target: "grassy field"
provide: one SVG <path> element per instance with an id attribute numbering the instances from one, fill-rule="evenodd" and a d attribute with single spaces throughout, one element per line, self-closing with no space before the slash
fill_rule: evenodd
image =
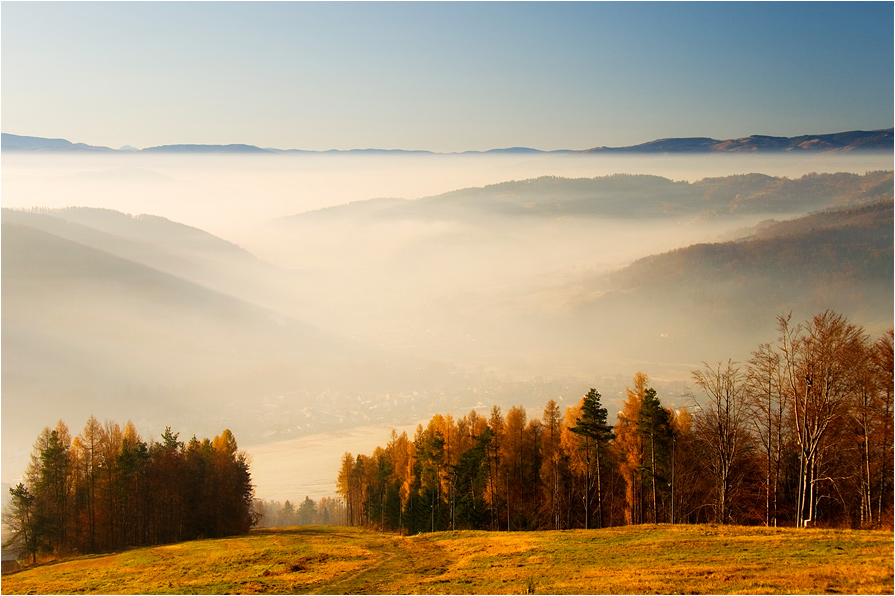
<path id="1" fill-rule="evenodd" d="M 852 594 L 893 593 L 893 533 L 880 531 L 804 530 L 710 526 L 672 526 L 661 525 L 550 532 L 448 532 L 406 537 L 342 527 L 313 527 L 256 530 L 246 536 L 130 550 L 122 553 L 87 557 L 46 564 L 2 577 L 3 594 L 129 593 L 152 594 L 232 593 L 413 594 L 446 593 L 567 593 L 605 594 L 614 593 L 752 593 L 843 593 Z"/>

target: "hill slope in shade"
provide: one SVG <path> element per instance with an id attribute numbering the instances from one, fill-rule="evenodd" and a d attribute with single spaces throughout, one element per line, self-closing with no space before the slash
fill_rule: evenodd
<path id="1" fill-rule="evenodd" d="M 236 245 L 198 229 L 152 215 L 133 216 L 113 210 L 88 208 L 68 208 L 64 209 L 23 211 L 7 209 L 2 210 L 3 223 L 22 225 L 114 255 L 252 302 L 257 293 L 245 291 L 265 282 L 273 268 Z"/>
<path id="2" fill-rule="evenodd" d="M 30 445 L 40 428 L 62 417 L 77 428 L 92 412 L 103 418 L 149 420 L 152 429 L 168 425 L 208 434 L 229 426 L 250 441 L 265 432 L 294 428 L 299 421 L 306 427 L 325 431 L 344 422 L 365 423 L 365 414 L 346 407 L 338 393 L 320 401 L 313 398 L 331 387 L 355 396 L 437 378 L 442 372 L 417 359 L 400 359 L 378 349 L 334 335 L 281 314 L 137 262 L 24 225 L 4 222 L 2 234 L 3 308 L 2 314 L 4 442 L 8 444 Z M 282 395 L 300 389 L 284 402 Z"/>
<path id="3" fill-rule="evenodd" d="M 113 593 L 414 594 L 436 593 L 491 594 L 545 593 L 549 594 L 822 593 L 890 594 L 893 588 L 892 533 L 883 531 L 801 530 L 789 528 L 748 528 L 732 526 L 671 526 L 667 525 L 553 532 L 445 532 L 404 537 L 354 528 L 317 526 L 253 531 L 246 536 L 130 550 L 122 553 L 44 565 L 3 577 L 4 593 Z"/>
<path id="4" fill-rule="evenodd" d="M 863 206 L 832 210 L 788 221 L 762 225 L 753 235 L 739 241 L 695 245 L 642 259 L 627 267 L 579 288 L 583 300 L 572 307 L 567 324 L 611 343 L 632 336 L 641 338 L 632 353 L 667 361 L 687 359 L 696 364 L 701 360 L 744 359 L 761 342 L 771 341 L 774 317 L 792 312 L 797 321 L 829 308 L 845 313 L 877 333 L 892 326 L 891 307 L 893 300 L 893 211 L 892 200 Z M 721 338 L 736 337 L 741 347 L 737 350 Z"/>

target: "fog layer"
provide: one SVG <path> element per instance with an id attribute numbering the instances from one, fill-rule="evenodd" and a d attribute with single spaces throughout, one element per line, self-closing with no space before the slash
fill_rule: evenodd
<path id="1" fill-rule="evenodd" d="M 678 180 L 693 181 L 707 177 L 758 172 L 774 176 L 796 177 L 812 172 L 863 172 L 891 168 L 890 154 L 765 154 L 669 155 L 491 154 L 479 155 L 399 154 L 211 155 L 128 153 L 102 154 L 6 153 L 2 156 L 2 206 L 19 208 L 85 206 L 107 208 L 127 213 L 160 215 L 234 241 L 245 227 L 279 217 L 360 200 L 381 197 L 420 198 L 458 189 L 542 176 L 593 177 L 616 173 L 651 174 Z"/>
<path id="2" fill-rule="evenodd" d="M 774 341 L 774 316 L 789 309 L 801 317 L 834 306 L 875 334 L 892 325 L 891 235 L 883 237 L 885 226 L 868 227 L 858 240 L 877 239 L 866 253 L 874 266 L 845 270 L 832 248 L 823 281 L 777 263 L 766 276 L 760 269 L 767 250 L 738 253 L 752 267 L 746 277 L 724 273 L 724 261 L 713 261 L 713 277 L 687 277 L 693 265 L 688 252 L 675 261 L 685 274 L 652 287 L 650 275 L 619 274 L 635 260 L 694 244 L 749 239 L 770 220 L 792 219 L 823 209 L 879 204 L 871 218 L 891 220 L 892 176 L 866 171 L 891 168 L 891 155 L 644 157 L 541 155 L 288 155 L 284 156 L 3 155 L 3 480 L 18 478 L 39 429 L 63 417 L 77 432 L 88 416 L 133 421 L 149 436 L 165 428 L 212 436 L 228 426 L 245 446 L 378 424 L 407 424 L 433 415 L 493 405 L 540 407 L 551 397 L 574 401 L 591 385 L 599 388 L 613 410 L 629 377 L 639 369 L 649 374 L 668 405 L 686 405 L 685 381 L 702 360 L 744 359 L 757 341 Z M 769 291 L 770 283 L 798 288 L 800 293 Z M 851 175 L 800 177 L 810 172 L 855 172 Z M 793 239 L 789 250 L 802 254 L 806 243 Z M 621 172 L 653 175 L 597 178 Z M 812 246 L 827 246 L 831 240 L 813 237 Z M 749 324 L 717 325 L 732 318 Z M 728 177 L 758 171 L 768 175 Z"/>

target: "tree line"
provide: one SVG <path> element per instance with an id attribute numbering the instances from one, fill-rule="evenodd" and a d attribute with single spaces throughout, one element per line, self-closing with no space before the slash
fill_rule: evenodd
<path id="1" fill-rule="evenodd" d="M 645 373 L 636 374 L 613 426 L 596 388 L 563 412 L 555 400 L 548 401 L 540 419 L 528 419 L 524 408 L 515 406 L 505 414 L 495 405 L 487 418 L 474 410 L 459 419 L 438 414 L 417 429 L 413 439 L 393 431 L 388 442 L 370 455 L 344 453 L 338 477 L 338 491 L 345 503 L 348 523 L 393 531 L 417 532 L 456 529 L 510 530 L 587 528 L 646 523 L 702 523 L 856 527 L 892 527 L 893 511 L 893 331 L 875 340 L 839 313 L 827 311 L 794 325 L 790 316 L 777 317 L 778 341 L 757 346 L 746 363 L 722 362 L 692 371 L 694 408 L 665 408 Z"/>
<path id="2" fill-rule="evenodd" d="M 73 553 L 92 553 L 206 537 L 217 537 L 247 532 L 254 522 L 252 507 L 254 493 L 246 454 L 238 449 L 235 437 L 228 429 L 212 440 L 193 437 L 184 444 L 168 426 L 159 441 L 143 441 L 130 420 L 123 428 L 112 422 L 101 423 L 91 415 L 80 434 L 73 438 L 66 424 L 60 420 L 54 428 L 45 428 L 37 437 L 23 482 L 10 489 L 11 498 L 3 513 L 3 522 L 12 534 L 7 543 L 35 562 L 38 555 L 65 555 Z"/>
<path id="3" fill-rule="evenodd" d="M 329 496 L 315 501 L 307 496 L 297 507 L 287 499 L 284 503 L 274 500 L 255 499 L 254 510 L 257 520 L 256 527 L 280 527 L 314 525 L 346 525 L 345 506 L 342 500 Z"/>

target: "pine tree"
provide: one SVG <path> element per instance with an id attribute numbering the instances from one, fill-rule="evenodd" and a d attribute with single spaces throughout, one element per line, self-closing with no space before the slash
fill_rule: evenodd
<path id="1" fill-rule="evenodd" d="M 35 497 L 24 484 L 18 483 L 15 487 L 9 488 L 10 500 L 2 515 L 2 523 L 10 532 L 10 536 L 3 544 L 3 548 L 14 547 L 21 555 L 31 556 L 32 564 L 36 562 L 36 558 L 40 545 L 39 529 L 36 523 Z"/>
<path id="2" fill-rule="evenodd" d="M 642 399 L 637 428 L 643 446 L 644 456 L 642 465 L 644 481 L 648 483 L 651 495 L 652 517 L 653 523 L 659 523 L 659 498 L 660 490 L 664 494 L 670 486 L 670 470 L 666 467 L 670 460 L 673 436 L 670 413 L 662 407 L 654 389 L 646 388 Z"/>
<path id="3" fill-rule="evenodd" d="M 591 505 L 590 488 L 594 484 L 596 490 L 596 496 L 599 513 L 599 527 L 603 528 L 604 522 L 602 472 L 606 444 L 614 438 L 611 426 L 607 424 L 607 410 L 601 404 L 601 394 L 595 389 L 591 388 L 582 401 L 580 407 L 581 414 L 576 420 L 575 426 L 570 431 L 584 438 L 584 450 L 586 467 L 585 498 L 585 527 L 590 528 L 589 514 Z M 596 472 L 593 483 L 591 479 L 593 468 Z"/>

